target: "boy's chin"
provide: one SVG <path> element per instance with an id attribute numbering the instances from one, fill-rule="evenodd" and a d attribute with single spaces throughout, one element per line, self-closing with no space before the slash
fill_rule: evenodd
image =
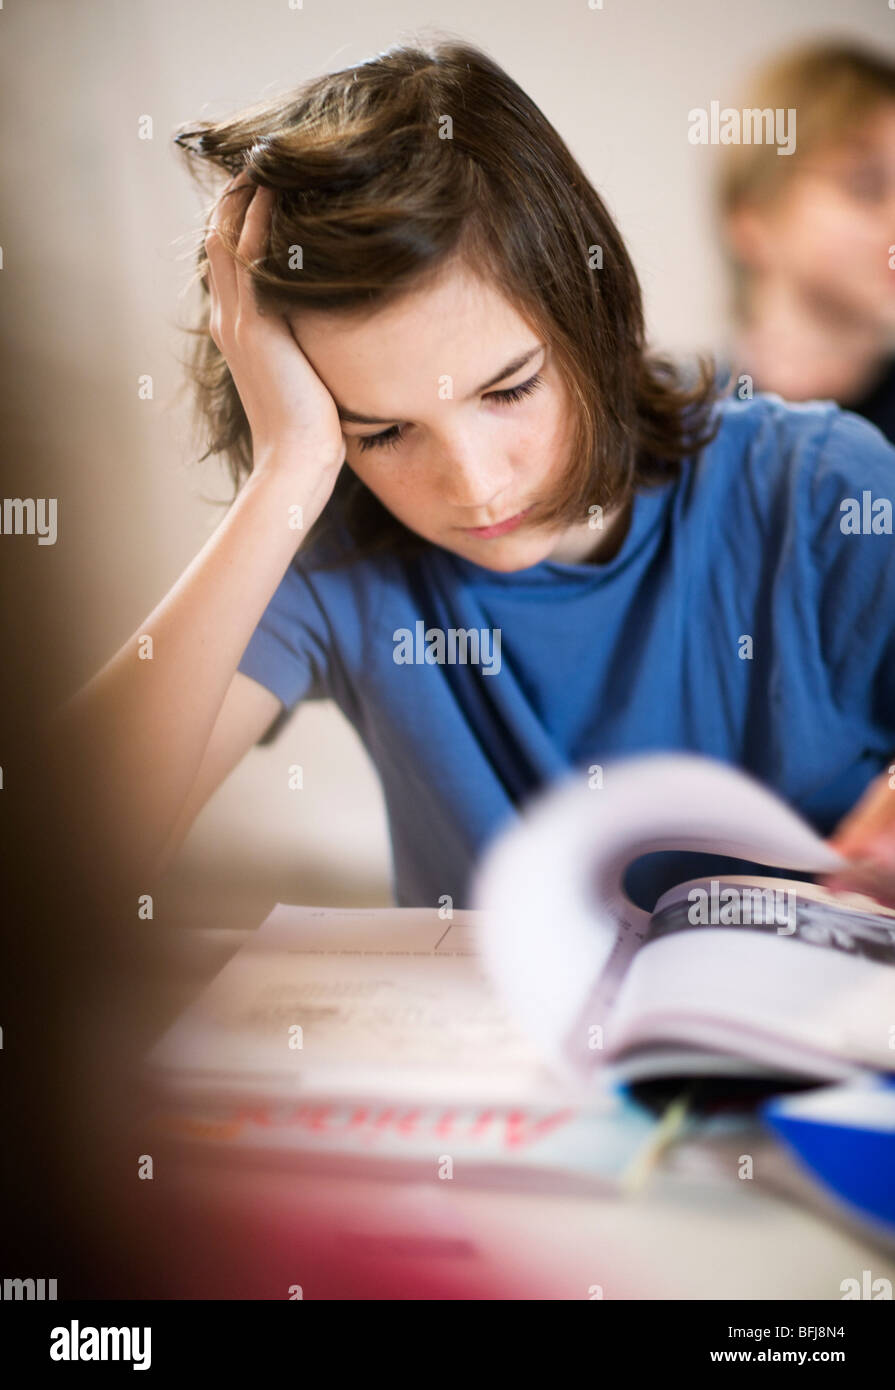
<path id="1" fill-rule="evenodd" d="M 530 534 L 526 537 L 511 534 L 506 536 L 477 541 L 471 538 L 466 542 L 452 543 L 447 548 L 464 558 L 492 571 L 506 573 L 529 568 L 548 558 L 555 543 L 548 537 L 536 538 Z"/>

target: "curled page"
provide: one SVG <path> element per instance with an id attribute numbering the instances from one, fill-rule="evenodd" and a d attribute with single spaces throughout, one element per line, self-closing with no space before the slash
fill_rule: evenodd
<path id="1" fill-rule="evenodd" d="M 743 772 L 714 760 L 691 754 L 644 755 L 606 766 L 603 787 L 592 788 L 583 773 L 561 780 L 532 800 L 517 823 L 489 847 L 473 883 L 473 905 L 486 913 L 481 940 L 483 963 L 509 1010 L 560 1073 L 581 1072 L 566 1042 L 587 1009 L 591 1018 L 605 1018 L 630 960 L 645 938 L 651 917 L 631 902 L 622 888 L 626 867 L 638 856 L 660 850 L 691 850 L 731 856 L 811 874 L 830 872 L 842 866 L 844 859 L 774 793 Z"/>

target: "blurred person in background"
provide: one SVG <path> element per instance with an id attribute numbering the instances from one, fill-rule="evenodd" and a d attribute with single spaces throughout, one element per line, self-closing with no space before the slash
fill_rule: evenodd
<path id="1" fill-rule="evenodd" d="M 789 400 L 832 399 L 876 424 L 890 440 L 895 440 L 895 62 L 847 43 L 829 42 L 797 49 L 759 70 L 747 88 L 742 109 L 796 110 L 796 148 L 790 156 L 778 155 L 775 144 L 744 143 L 724 145 L 718 191 L 723 238 L 732 276 L 733 336 L 726 355 L 736 383 L 744 374 L 752 378 L 752 391 L 774 391 Z"/>

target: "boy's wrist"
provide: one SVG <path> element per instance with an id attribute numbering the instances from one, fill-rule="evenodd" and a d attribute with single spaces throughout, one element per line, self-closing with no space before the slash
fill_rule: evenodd
<path id="1" fill-rule="evenodd" d="M 292 462 L 288 469 L 284 466 L 271 466 L 269 462 L 262 468 L 256 468 L 245 480 L 236 501 L 253 509 L 258 506 L 274 521 L 282 524 L 285 535 L 291 538 L 292 548 L 297 550 L 305 535 L 321 513 L 332 491 L 333 483 L 317 469 L 303 478 Z"/>

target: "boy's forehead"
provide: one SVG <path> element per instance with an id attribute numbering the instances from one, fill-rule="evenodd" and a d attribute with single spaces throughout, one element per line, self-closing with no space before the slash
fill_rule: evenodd
<path id="1" fill-rule="evenodd" d="M 457 270 L 376 310 L 349 313 L 300 310 L 288 316 L 298 343 L 332 390 L 338 386 L 350 397 L 348 385 L 360 375 L 365 381 L 387 375 L 412 381 L 416 376 L 448 373 L 485 379 L 491 370 L 538 341 L 529 326 L 499 290 L 479 278 Z"/>
<path id="2" fill-rule="evenodd" d="M 412 333 L 417 341 L 444 331 L 448 328 L 478 332 L 483 322 L 517 327 L 522 321 L 516 310 L 495 285 L 463 267 L 451 268 L 379 306 L 332 312 L 300 308 L 288 315 L 294 331 L 320 343 L 325 340 L 360 341 L 366 338 L 389 338 Z"/>

